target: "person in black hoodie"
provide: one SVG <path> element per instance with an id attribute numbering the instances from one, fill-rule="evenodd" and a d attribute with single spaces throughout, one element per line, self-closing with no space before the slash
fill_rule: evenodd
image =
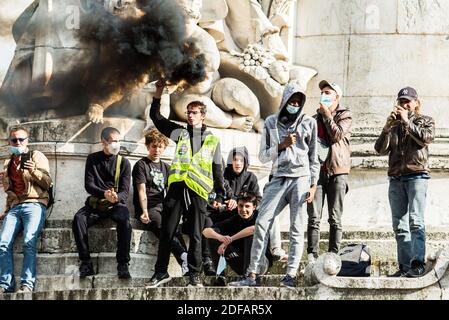
<path id="1" fill-rule="evenodd" d="M 249 164 L 249 156 L 247 148 L 243 146 L 244 147 L 237 147 L 232 149 L 229 154 L 227 160 L 227 165 L 224 172 L 226 195 L 225 205 L 220 208 L 211 208 L 209 216 L 213 223 L 219 222 L 237 214 L 237 196 L 244 191 L 250 191 L 255 194 L 258 202 L 262 199 L 256 175 L 248 170 Z"/>

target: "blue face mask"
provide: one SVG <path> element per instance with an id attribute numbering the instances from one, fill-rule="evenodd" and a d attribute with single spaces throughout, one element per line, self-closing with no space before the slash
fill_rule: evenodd
<path id="1" fill-rule="evenodd" d="M 294 105 L 290 104 L 289 105 L 288 103 L 286 107 L 287 111 L 291 114 L 295 114 L 298 113 L 299 110 L 301 108 Z"/>
<path id="2" fill-rule="evenodd" d="M 27 149 L 27 147 L 23 146 L 15 147 L 17 146 L 10 146 L 9 149 L 10 149 L 10 153 L 14 154 L 15 155 L 19 155 L 25 153 L 26 153 Z"/>
<path id="3" fill-rule="evenodd" d="M 219 275 L 225 270 L 227 264 L 225 259 L 224 256 L 220 256 L 220 257 L 216 271 L 216 274 Z"/>
<path id="4" fill-rule="evenodd" d="M 332 98 L 330 96 L 326 95 L 322 95 L 321 98 L 320 103 L 326 107 L 330 108 L 329 107 L 333 104 Z"/>

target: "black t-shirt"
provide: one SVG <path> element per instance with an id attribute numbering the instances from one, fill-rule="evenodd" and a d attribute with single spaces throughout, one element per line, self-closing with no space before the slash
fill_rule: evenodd
<path id="1" fill-rule="evenodd" d="M 137 161 L 132 170 L 133 186 L 134 190 L 133 195 L 133 201 L 135 208 L 136 216 L 140 216 L 142 212 L 140 205 L 137 187 L 138 184 L 145 184 L 146 188 L 147 204 L 148 209 L 157 206 L 163 202 L 168 183 L 168 177 L 169 165 L 162 161 L 156 162 L 158 163 L 152 161 L 146 157 L 145 157 Z"/>
<path id="2" fill-rule="evenodd" d="M 232 236 L 237 233 L 246 228 L 255 225 L 256 219 L 258 214 L 257 209 L 249 219 L 243 219 L 237 214 L 227 219 L 217 223 L 211 227 L 218 233 L 224 235 Z"/>

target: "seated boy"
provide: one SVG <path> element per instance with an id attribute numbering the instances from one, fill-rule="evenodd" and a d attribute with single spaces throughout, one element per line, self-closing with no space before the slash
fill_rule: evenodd
<path id="1" fill-rule="evenodd" d="M 169 143 L 168 139 L 155 128 L 152 128 L 145 136 L 145 144 L 148 150 L 148 156 L 140 159 L 134 166 L 132 172 L 134 193 L 133 202 L 135 209 L 136 218 L 148 226 L 148 229 L 153 232 L 159 240 L 162 219 L 161 215 L 165 193 L 167 188 L 167 184 L 169 168 L 168 164 L 160 160 L 161 155 L 162 155 Z M 180 233 L 176 233 L 171 244 L 171 251 L 180 265 L 184 274 L 188 272 L 187 255 L 186 245 Z"/>
<path id="2" fill-rule="evenodd" d="M 242 192 L 237 198 L 237 208 L 238 214 L 234 215 L 227 219 L 219 222 L 203 230 L 203 235 L 207 238 L 210 243 L 213 258 L 215 263 L 218 259 L 219 255 L 224 255 L 228 264 L 234 272 L 240 275 L 244 275 L 249 264 L 252 241 L 253 240 L 254 226 L 257 216 L 257 196 L 251 192 Z M 269 264 L 269 259 L 265 257 L 263 266 L 260 274 L 264 274 L 268 270 Z"/>

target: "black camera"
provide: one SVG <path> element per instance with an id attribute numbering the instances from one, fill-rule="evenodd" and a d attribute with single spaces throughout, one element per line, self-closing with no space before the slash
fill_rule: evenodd
<path id="1" fill-rule="evenodd" d="M 20 167 L 21 169 L 25 169 L 24 164 L 25 166 L 26 161 L 27 161 L 31 160 L 31 153 L 29 152 L 27 153 L 25 153 L 21 155 L 20 163 Z"/>

